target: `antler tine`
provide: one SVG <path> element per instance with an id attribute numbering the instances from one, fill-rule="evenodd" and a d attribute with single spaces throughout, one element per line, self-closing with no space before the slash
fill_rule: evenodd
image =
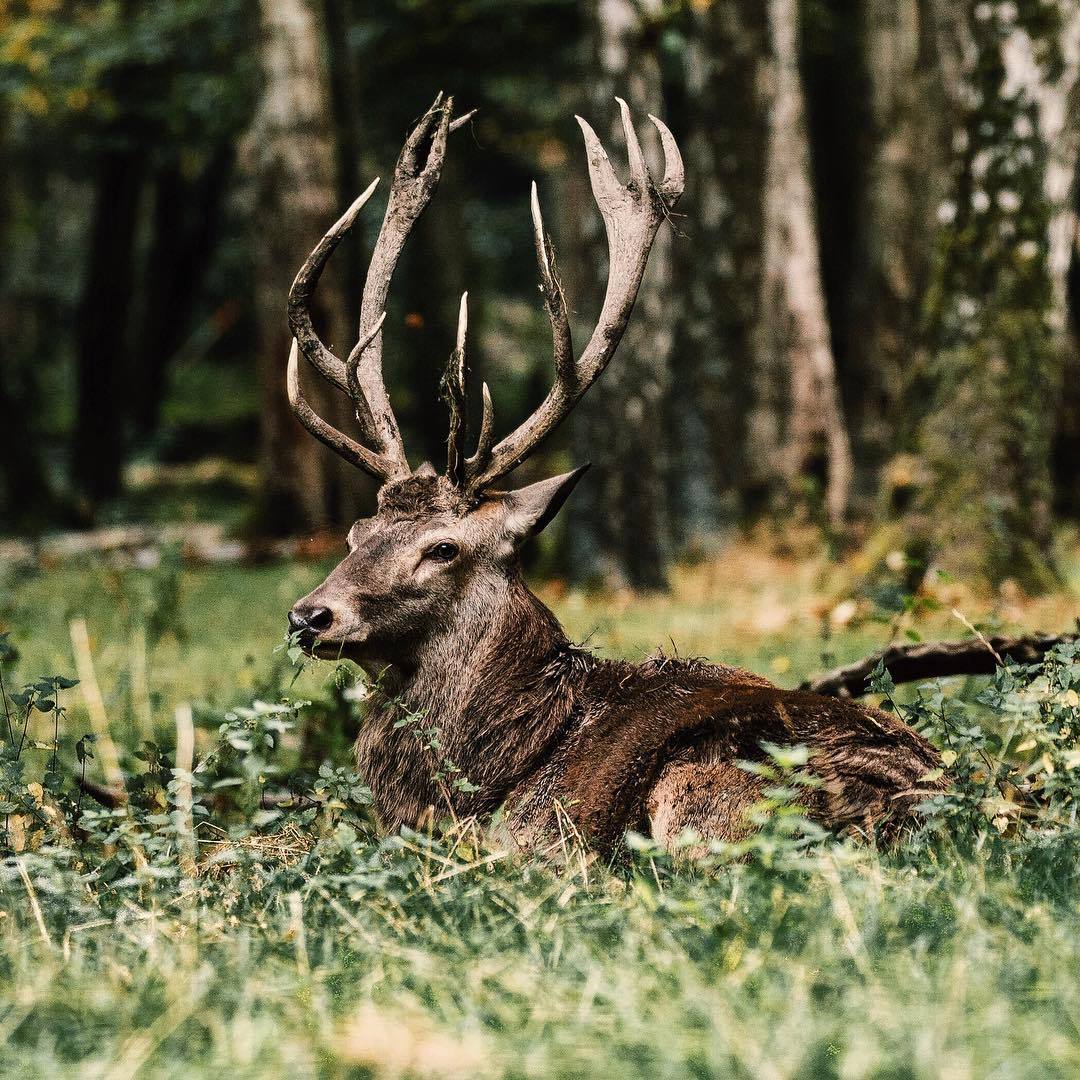
<path id="1" fill-rule="evenodd" d="M 530 203 L 538 265 L 541 278 L 541 289 L 552 330 L 555 367 L 558 376 L 567 379 L 574 378 L 574 361 L 572 337 L 565 300 L 554 264 L 554 255 L 549 236 L 545 233 L 536 185 L 534 181 L 531 186 Z"/>
<path id="2" fill-rule="evenodd" d="M 614 171 L 604 147 L 590 124 L 582 116 L 574 115 L 582 132 L 586 148 L 587 162 L 594 197 L 600 204 L 618 200 L 622 195 L 624 190 Z M 601 214 L 605 208 L 601 205 Z"/>
<path id="3" fill-rule="evenodd" d="M 287 390 L 289 403 L 300 422 L 312 435 L 346 460 L 384 482 L 400 475 L 397 463 L 369 450 L 325 421 L 313 410 L 304 397 L 300 385 L 298 356 L 300 345 L 294 336 L 290 352 L 287 371 Z"/>
<path id="4" fill-rule="evenodd" d="M 327 261 L 342 239 L 351 228 L 360 212 L 372 196 L 379 182 L 377 177 L 329 230 L 304 262 L 291 287 L 288 298 L 288 317 L 293 334 L 305 358 L 323 377 L 343 391 L 348 391 L 346 365 L 324 345 L 315 332 L 309 308 L 310 301 Z"/>
<path id="5" fill-rule="evenodd" d="M 648 118 L 656 128 L 660 136 L 664 157 L 665 169 L 659 192 L 672 207 L 682 194 L 685 186 L 685 170 L 683 160 L 675 139 L 669 128 L 654 115 L 648 113 Z"/>
<path id="6" fill-rule="evenodd" d="M 451 125 L 453 98 L 440 94 L 408 136 L 396 166 L 385 214 L 376 242 L 364 287 L 360 322 L 361 334 L 368 332 L 385 306 L 391 280 L 404 244 L 413 226 L 426 207 L 438 184 Z M 370 347 L 359 357 L 357 379 L 371 413 L 374 441 L 380 452 L 406 460 L 399 428 L 390 404 L 382 373 L 382 333 L 376 331 Z M 430 134 L 432 143 L 424 160 L 420 152 L 424 141 Z"/>
<path id="7" fill-rule="evenodd" d="M 451 121 L 449 128 L 449 133 L 455 132 L 471 120 L 477 113 L 478 109 L 474 109 Z"/>
<path id="8" fill-rule="evenodd" d="M 357 371 L 360 359 L 376 335 L 380 333 L 386 319 L 386 312 L 383 311 L 371 329 L 357 341 L 350 353 L 345 365 L 348 392 L 354 403 L 356 418 L 365 439 L 373 439 L 374 425 L 371 411 L 358 380 Z"/>
<path id="9" fill-rule="evenodd" d="M 447 478 L 456 486 L 462 486 L 462 465 L 467 434 L 467 392 L 465 350 L 468 316 L 467 301 L 468 293 L 464 292 L 461 297 L 455 350 L 451 354 L 443 381 L 443 393 L 449 407 L 450 417 L 447 445 Z"/>
<path id="10" fill-rule="evenodd" d="M 623 130 L 626 143 L 631 182 L 643 186 L 649 184 L 650 178 L 637 135 L 633 126 L 629 108 L 625 100 L 617 96 L 616 98 L 620 111 Z"/>
<path id="11" fill-rule="evenodd" d="M 627 147 L 631 181 L 625 187 L 619 182 L 603 146 L 588 122 L 577 116 L 584 139 L 593 194 L 605 225 L 609 254 L 608 282 L 599 320 L 579 359 L 574 359 L 564 298 L 555 274 L 534 188 L 531 203 L 542 289 L 553 332 L 556 370 L 553 385 L 541 405 L 523 424 L 493 448 L 487 461 L 470 458 L 467 488 L 474 494 L 515 468 L 559 425 L 606 367 L 622 337 L 632 311 L 656 233 L 683 191 L 684 175 L 682 160 L 671 132 L 658 120 L 651 118 L 659 133 L 665 160 L 665 176 L 658 190 L 651 180 L 625 101 L 618 100 Z"/>
<path id="12" fill-rule="evenodd" d="M 493 442 L 494 425 L 493 405 L 488 383 L 482 382 L 482 414 L 481 425 L 474 454 L 466 462 L 466 475 L 471 477 L 478 474 L 486 468 L 490 461 Z"/>

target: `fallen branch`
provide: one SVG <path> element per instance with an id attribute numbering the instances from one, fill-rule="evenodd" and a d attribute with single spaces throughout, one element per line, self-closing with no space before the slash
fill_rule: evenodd
<path id="1" fill-rule="evenodd" d="M 76 779 L 80 790 L 91 797 L 101 805 L 108 809 L 115 809 L 127 805 L 128 797 L 125 789 L 99 784 L 80 777 Z"/>
<path id="2" fill-rule="evenodd" d="M 997 657 L 1011 658 L 1014 662 L 1027 664 L 1039 662 L 1051 648 L 1061 643 L 1075 641 L 1079 635 L 1075 633 L 1063 635 L 1014 637 L 996 636 L 985 639 L 974 638 L 957 641 L 942 641 L 890 646 L 862 660 L 810 678 L 798 688 L 829 696 L 856 697 L 867 693 L 866 680 L 882 660 L 895 685 L 948 676 L 993 674 L 998 664 Z"/>

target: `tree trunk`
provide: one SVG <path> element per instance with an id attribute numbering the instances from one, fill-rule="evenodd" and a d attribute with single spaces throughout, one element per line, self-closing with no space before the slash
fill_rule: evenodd
<path id="1" fill-rule="evenodd" d="M 593 461 L 595 474 L 570 504 L 576 575 L 645 590 L 664 588 L 670 547 L 666 484 L 666 410 L 674 315 L 679 305 L 671 293 L 671 228 L 663 227 L 657 236 L 630 324 L 610 368 L 578 406 L 571 420 L 576 459 Z M 621 155 L 623 139 L 613 96 L 625 97 L 640 131 L 647 113 L 664 113 L 658 62 L 651 43 L 646 40 L 647 19 L 659 17 L 660 0 L 597 0 L 592 14 L 598 76 L 591 99 L 592 119 L 614 155 Z M 606 251 L 599 217 L 593 206 L 583 217 L 579 227 L 593 288 L 578 290 L 577 296 L 598 296 L 606 271 Z"/>
<path id="2" fill-rule="evenodd" d="M 940 0 L 936 18 L 954 127 L 951 195 L 943 209 L 937 273 L 931 290 L 929 310 L 930 358 L 915 397 L 922 417 L 916 444 L 928 474 L 909 531 L 927 537 L 936 562 L 953 571 L 996 583 L 1011 577 L 1033 592 L 1053 585 L 1057 577 L 1052 555 L 1051 427 L 1047 403 L 1061 399 L 1068 239 L 1062 242 L 1076 160 L 1075 121 L 1067 106 L 1076 87 L 1076 6 L 1060 3 L 1061 27 L 1048 21 L 1024 23 L 1025 12 L 1008 5 L 982 5 L 960 12 Z"/>
<path id="3" fill-rule="evenodd" d="M 833 529 L 844 527 L 850 501 L 853 467 L 847 427 L 840 399 L 822 283 L 803 94 L 799 69 L 797 0 L 768 0 L 767 12 L 772 61 L 764 187 L 762 305 L 758 373 L 761 380 L 751 430 L 755 437 L 754 460 L 767 477 L 777 475 L 794 494 L 812 477 L 824 482 L 824 508 Z"/>
<path id="4" fill-rule="evenodd" d="M 188 336 L 204 276 L 216 243 L 222 206 L 234 158 L 232 145 L 223 144 L 216 148 L 195 176 L 187 176 L 180 160 L 171 157 L 159 166 L 153 178 L 154 202 L 151 239 L 144 278 L 145 300 L 135 348 L 132 376 L 134 421 L 137 433 L 146 438 L 156 431 L 170 363 Z"/>
<path id="5" fill-rule="evenodd" d="M 853 431 L 867 464 L 879 466 L 894 447 L 901 429 L 906 386 L 922 343 L 922 305 L 931 276 L 938 209 L 948 192 L 951 133 L 940 73 L 940 59 L 935 42 L 931 0 L 872 0 L 866 5 L 864 35 L 869 92 L 870 145 L 860 227 L 861 268 L 853 283 L 851 350 L 852 375 L 862 383 L 864 392 L 849 402 Z"/>
<path id="6" fill-rule="evenodd" d="M 84 285 L 76 326 L 76 419 L 72 447 L 72 476 L 77 492 L 86 500 L 85 515 L 91 519 L 99 502 L 119 494 L 128 411 L 128 326 L 133 291 L 137 214 L 145 173 L 145 155 L 134 140 L 130 138 L 103 152 L 99 163 Z"/>
<path id="7" fill-rule="evenodd" d="M 4 532 L 38 523 L 41 512 L 49 507 L 51 499 L 41 456 L 41 435 L 35 420 L 40 407 L 35 361 L 41 357 L 35 348 L 34 319 L 25 312 L 30 305 L 17 295 L 10 262 L 6 259 L 0 266 L 0 340 L 5 343 L 4 369 L 0 384 L 0 519 Z M 26 190 L 23 176 L 16 177 L 13 170 L 4 184 L 0 184 L 0 250 L 10 251 L 13 240 L 13 208 L 17 187 Z M 0 108 L 0 157 L 7 149 L 7 117 Z"/>
<path id="8" fill-rule="evenodd" d="M 723 0 L 691 10 L 691 35 L 685 53 L 685 95 L 680 112 L 685 128 L 683 151 L 687 167 L 687 187 L 682 202 L 689 216 L 675 219 L 680 234 L 674 246 L 672 304 L 681 313 L 674 328 L 677 375 L 673 376 L 671 479 L 673 524 L 681 546 L 700 550 L 718 530 L 753 511 L 757 493 L 748 482 L 745 455 L 747 409 L 752 389 L 752 354 L 761 288 L 762 175 L 765 127 L 759 90 L 765 49 L 765 14 L 757 0 Z"/>
<path id="9" fill-rule="evenodd" d="M 1076 76 L 1080 60 L 1080 12 L 1075 11 L 1064 27 L 1061 52 L 1065 70 L 1049 98 L 1041 101 L 1044 136 L 1050 151 L 1046 180 L 1047 194 L 1054 208 L 1050 225 L 1049 263 L 1052 291 L 1052 327 L 1061 340 L 1064 359 L 1053 449 L 1053 476 L 1056 510 L 1073 518 L 1080 516 L 1080 472 L 1075 465 L 1080 458 L 1080 310 L 1080 164 L 1077 151 L 1080 140 L 1080 82 Z"/>
<path id="10" fill-rule="evenodd" d="M 261 0 L 264 91 L 248 140 L 249 167 L 254 181 L 253 231 L 258 329 L 257 364 L 261 393 L 261 496 L 255 526 L 277 533 L 324 524 L 338 517 L 337 504 L 344 484 L 355 480 L 351 473 L 343 477 L 331 452 L 313 440 L 294 418 L 285 394 L 285 369 L 290 343 L 285 301 L 293 277 L 311 249 L 340 212 L 324 79 L 320 23 L 311 0 Z M 352 343 L 351 311 L 340 284 L 341 268 L 330 263 L 319 284 L 313 313 L 325 342 L 341 356 L 346 355 Z M 313 371 L 304 370 L 305 391 L 313 406 L 337 426 L 343 425 L 344 396 L 321 382 Z"/>

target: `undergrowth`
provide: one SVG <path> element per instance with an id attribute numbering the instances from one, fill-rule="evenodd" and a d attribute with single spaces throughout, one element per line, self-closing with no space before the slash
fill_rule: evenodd
<path id="1" fill-rule="evenodd" d="M 65 700 L 76 687 L 68 673 L 19 682 L 7 638 L 0 638 L 3 699 L 0 798 L 6 853 L 0 864 L 0 1072 L 22 1076 L 314 1075 L 491 1077 L 624 1076 L 1074 1076 L 1080 1072 L 1080 829 L 1080 645 L 1060 645 L 1038 666 L 1003 665 L 995 677 L 955 692 L 930 683 L 902 701 L 881 669 L 870 687 L 942 748 L 951 788 L 921 806 L 921 823 L 895 848 L 839 840 L 814 827 L 800 812 L 799 795 L 814 780 L 812 758 L 800 747 L 770 747 L 768 798 L 753 810 L 759 829 L 739 844 L 703 844 L 690 834 L 674 853 L 634 835 L 611 866 L 572 846 L 543 861 L 517 850 L 500 828 L 452 821 L 431 832 L 379 836 L 369 813 L 370 792 L 339 758 L 299 768 L 300 728 L 363 711 L 363 690 L 345 669 L 335 672 L 321 701 L 294 699 L 287 670 L 235 704 L 178 716 L 176 740 L 120 748 L 123 789 L 85 780 L 103 747 L 95 734 L 70 729 Z M 402 719 L 437 751 L 439 734 L 410 713 Z M 215 729 L 214 739 L 192 752 L 194 727 Z M 444 782 L 465 782 L 433 753 Z"/>

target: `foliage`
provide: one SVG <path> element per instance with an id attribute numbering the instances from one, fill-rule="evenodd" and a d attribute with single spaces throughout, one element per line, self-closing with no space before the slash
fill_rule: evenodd
<path id="1" fill-rule="evenodd" d="M 233 133 L 244 123 L 251 105 L 251 88 L 255 81 L 254 57 L 243 48 L 254 15 L 251 0 L 209 4 L 204 0 L 178 0 L 152 5 L 134 4 L 127 0 L 30 0 L 5 5 L 3 35 L 0 39 L 0 106 L 14 123 L 59 125 L 78 138 L 135 135 L 196 147 Z"/>
<path id="2" fill-rule="evenodd" d="M 259 238 L 250 122 L 263 89 L 261 10 L 256 0 L 12 0 L 0 6 L 0 141 L 7 170 L 0 188 L 0 323 L 9 346 L 0 398 L 0 515 L 5 530 L 195 517 L 239 526 L 267 484 L 265 447 L 283 438 L 271 394 L 283 405 L 278 368 L 257 362 Z M 1062 0 L 955 4 L 937 20 L 879 18 L 841 0 L 802 0 L 800 46 L 829 333 L 860 475 L 858 517 L 872 515 L 882 458 L 899 446 L 923 464 L 922 496 L 903 524 L 912 551 L 1034 590 L 1053 584 L 1051 496 L 1074 485 L 1069 438 L 1080 428 L 1062 380 L 1063 306 L 1076 304 L 1046 245 L 1070 183 L 1046 184 L 1049 168 L 1073 169 L 1074 121 L 1049 141 L 1047 89 L 1066 77 L 1069 6 Z M 475 384 L 489 382 L 500 426 L 520 419 L 547 385 L 548 328 L 536 299 L 526 192 L 538 180 L 576 319 L 586 325 L 601 301 L 600 267 L 591 267 L 584 241 L 598 225 L 585 190 L 574 111 L 597 113 L 597 6 L 569 0 L 390 0 L 308 3 L 322 52 L 334 186 L 312 200 L 345 207 L 373 175 L 389 176 L 403 133 L 437 89 L 451 91 L 477 115 L 455 141 L 442 189 L 402 262 L 388 303 L 387 380 L 415 458 L 438 460 L 442 427 L 432 363 L 453 338 L 454 295 L 472 289 Z M 705 552 L 719 530 L 787 504 L 820 502 L 819 460 L 779 483 L 784 447 L 768 448 L 769 431 L 784 431 L 786 373 L 768 370 L 760 344 L 774 336 L 761 295 L 763 140 L 769 127 L 771 47 L 762 3 L 619 3 L 602 6 L 632 72 L 658 64 L 659 81 L 649 92 L 684 147 L 689 185 L 676 219 L 662 309 L 637 311 L 638 321 L 667 319 L 672 355 L 654 411 L 670 452 L 649 454 L 666 474 L 636 518 Z M 588 577 L 582 546 L 612 516 L 584 489 L 566 527 L 578 555 L 557 562 L 564 576 Z M 358 295 L 378 213 L 374 203 L 334 261 L 345 294 Z M 661 581 L 659 561 L 608 543 L 617 578 Z M 324 516 L 341 517 L 350 503 L 337 476 L 320 496 Z M 321 516 L 294 491 L 283 514 L 296 529 Z M 1030 42 L 1032 79 L 1018 86 L 1005 60 Z M 171 470 L 217 461 L 219 479 L 192 485 Z M 617 383 L 596 408 L 621 428 Z M 630 459 L 609 466 L 608 492 L 627 482 Z M 538 468 L 566 467 L 564 434 Z M 911 222 L 910 252 L 895 260 L 890 246 Z"/>
<path id="3" fill-rule="evenodd" d="M 428 834 L 377 835 L 362 779 L 329 761 L 306 777 L 294 759 L 296 729 L 325 702 L 242 694 L 232 707 L 204 705 L 197 712 L 200 730 L 214 729 L 189 773 L 177 769 L 170 739 L 147 740 L 131 755 L 126 806 L 103 808 L 76 786 L 98 744 L 65 728 L 69 679 L 49 676 L 14 690 L 14 649 L 0 640 L 11 729 L 4 727 L 3 803 L 11 817 L 28 818 L 0 865 L 0 973 L 15 993 L 0 1053 L 0 1067 L 34 1077 L 109 1067 L 151 1075 L 243 1073 L 483 1076 L 658 1075 L 939 1075 L 945 1066 L 974 1075 L 1067 1076 L 1080 1065 L 1070 1021 L 1078 1006 L 1077 803 L 1080 798 L 1080 647 L 1060 646 L 1038 667 L 1008 666 L 961 695 L 930 684 L 904 703 L 880 670 L 872 689 L 945 747 L 952 788 L 925 805 L 925 824 L 893 850 L 823 836 L 798 810 L 799 791 L 816 782 L 806 749 L 775 747 L 756 769 L 771 781 L 753 834 L 737 844 L 707 844 L 688 834 L 671 854 L 636 836 L 624 861 L 604 867 L 570 846 L 555 860 L 539 861 L 465 822 Z M 58 740 L 10 752 L 32 709 L 61 725 Z M 257 681 L 290 695 L 288 669 Z M 417 716 L 402 717 L 437 749 L 438 737 Z M 353 685 L 336 667 L 327 694 Z M 37 788 L 29 775 L 43 765 L 52 778 Z M 287 784 L 293 798 L 267 800 Z"/>

